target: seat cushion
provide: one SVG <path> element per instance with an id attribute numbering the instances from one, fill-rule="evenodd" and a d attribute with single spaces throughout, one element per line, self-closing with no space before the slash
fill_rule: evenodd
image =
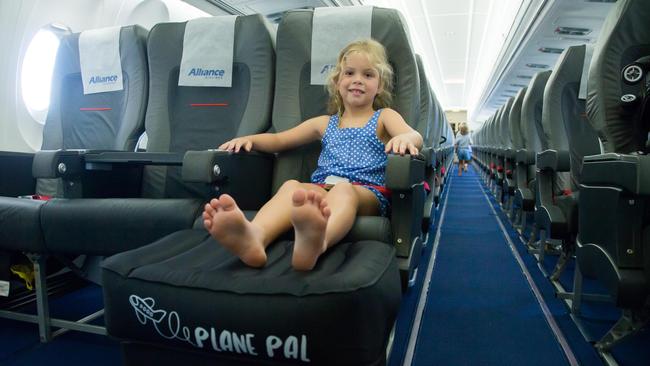
<path id="1" fill-rule="evenodd" d="M 195 199 L 52 199 L 42 209 L 41 222 L 45 245 L 50 252 L 107 256 L 143 246 L 176 231 L 191 228 L 197 216 L 201 214 L 203 208 L 202 201 Z"/>
<path id="2" fill-rule="evenodd" d="M 45 251 L 43 237 L 40 227 L 40 212 L 41 208 L 46 201 L 6 197 L 0 197 L 0 249 L 12 251 L 39 252 Z"/>
<path id="3" fill-rule="evenodd" d="M 104 262 L 103 277 L 107 328 L 110 335 L 126 341 L 203 352 L 206 357 L 221 358 L 241 357 L 245 359 L 281 363 L 309 360 L 313 364 L 360 365 L 373 364 L 385 357 L 385 348 L 390 330 L 395 320 L 401 297 L 399 275 L 393 248 L 385 243 L 371 240 L 339 243 L 322 256 L 313 271 L 301 272 L 291 269 L 292 241 L 278 241 L 267 248 L 268 264 L 262 269 L 249 268 L 220 246 L 203 230 L 185 230 L 170 235 L 148 246 L 113 256 Z"/>

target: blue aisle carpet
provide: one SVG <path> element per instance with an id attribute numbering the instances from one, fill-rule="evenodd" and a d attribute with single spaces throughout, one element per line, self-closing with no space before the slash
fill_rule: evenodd
<path id="1" fill-rule="evenodd" d="M 509 248 L 485 197 L 476 174 L 471 170 L 461 177 L 453 176 L 450 187 L 446 216 L 442 224 L 440 242 L 413 361 L 413 365 L 566 365 L 567 360 L 548 325 L 536 300 Z"/>

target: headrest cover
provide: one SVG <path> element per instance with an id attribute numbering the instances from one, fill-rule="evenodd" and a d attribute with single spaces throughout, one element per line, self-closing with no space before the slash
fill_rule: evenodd
<path id="1" fill-rule="evenodd" d="M 235 23 L 237 16 L 220 16 L 195 19 L 188 21 L 184 31 L 183 50 L 179 75 L 178 86 L 219 87 L 231 87 L 232 81 Z M 215 47 L 216 43 L 220 47 Z"/>
<path id="2" fill-rule="evenodd" d="M 123 89 L 123 77 L 120 59 L 119 40 L 120 42 L 120 27 L 111 27 L 109 28 L 96 29 L 82 32 L 79 37 L 79 57 L 84 94 L 91 94 L 105 92 L 115 91 Z"/>
<path id="3" fill-rule="evenodd" d="M 321 7 L 314 10 L 312 30 L 311 67 L 311 85 L 324 85 L 330 70 L 334 68 L 340 51 L 351 42 L 360 39 L 370 38 L 372 21 L 372 6 L 345 7 L 345 11 L 336 7 Z M 352 23 L 355 27 L 349 27 Z"/>

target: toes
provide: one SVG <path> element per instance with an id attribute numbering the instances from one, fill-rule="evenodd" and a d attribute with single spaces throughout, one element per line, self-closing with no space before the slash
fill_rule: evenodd
<path id="1" fill-rule="evenodd" d="M 211 229 L 212 225 L 212 220 L 205 219 L 203 222 L 204 226 L 205 229 L 209 231 Z"/>
<path id="2" fill-rule="evenodd" d="M 327 206 L 326 206 L 322 208 L 321 211 L 323 215 L 327 220 L 331 214 L 331 209 Z"/>
<path id="3" fill-rule="evenodd" d="M 217 210 L 220 204 L 219 205 L 219 201 L 217 198 L 212 198 L 208 204 L 206 204 L 206 211 L 208 207 L 209 205 L 211 209 L 216 210 Z"/>
<path id="4" fill-rule="evenodd" d="M 300 206 L 304 205 L 308 197 L 308 192 L 302 189 L 295 190 L 292 196 L 292 199 L 294 206 Z"/>
<path id="5" fill-rule="evenodd" d="M 226 194 L 222 194 L 219 198 L 219 204 L 222 206 L 224 210 L 228 211 L 233 210 L 236 206 L 236 204 L 234 200 L 230 195 Z"/>

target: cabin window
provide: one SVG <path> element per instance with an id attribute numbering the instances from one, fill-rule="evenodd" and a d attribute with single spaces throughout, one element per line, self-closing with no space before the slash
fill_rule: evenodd
<path id="1" fill-rule="evenodd" d="M 31 116 L 39 123 L 44 124 L 47 114 L 50 102 L 50 98 L 51 84 L 54 66 L 60 40 L 63 35 L 70 33 L 70 29 L 64 26 L 50 24 L 38 30 L 28 45 L 22 64 L 20 78 L 22 93 L 22 97 L 26 107 Z"/>

